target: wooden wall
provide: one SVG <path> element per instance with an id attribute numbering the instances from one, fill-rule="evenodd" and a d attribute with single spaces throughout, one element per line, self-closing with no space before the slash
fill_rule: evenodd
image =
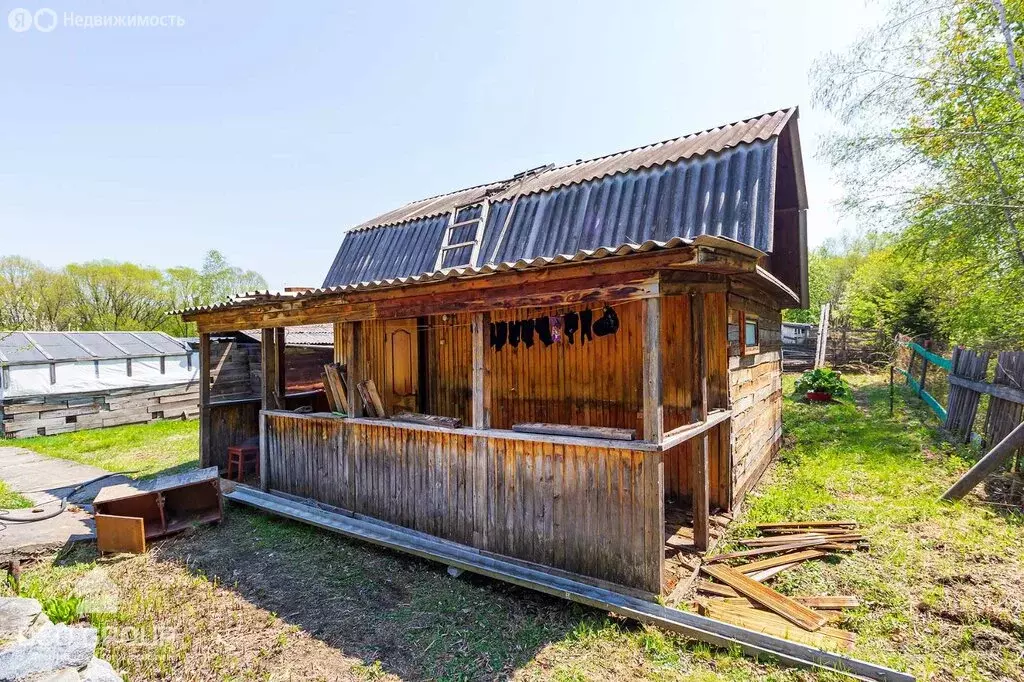
<path id="1" fill-rule="evenodd" d="M 163 420 L 195 419 L 199 413 L 199 382 L 169 386 L 137 387 L 107 390 L 97 393 L 64 394 L 24 399 L 15 398 L 5 400 L 0 406 L 0 434 L 6 438 L 23 438 Z"/>
<path id="2" fill-rule="evenodd" d="M 216 341 L 211 344 L 211 400 L 230 400 L 261 396 L 261 344 L 235 341 Z M 333 348 L 329 347 L 285 346 L 285 368 L 286 390 L 290 392 L 308 391 L 322 388 L 321 373 L 323 365 L 333 361 Z"/>
<path id="3" fill-rule="evenodd" d="M 693 422 L 692 410 L 697 402 L 693 394 L 694 377 L 693 364 L 694 344 L 691 319 L 691 299 L 689 295 L 665 296 L 663 303 L 664 418 L 666 432 Z M 707 345 L 708 409 L 729 407 L 729 383 L 726 335 L 726 297 L 724 293 L 704 294 L 704 332 Z M 731 475 L 730 424 L 726 422 L 714 428 L 709 435 L 709 502 L 711 509 L 729 509 L 731 497 Z M 690 441 L 665 452 L 665 498 L 680 506 L 688 505 L 692 495 L 690 457 L 697 441 Z"/>
<path id="4" fill-rule="evenodd" d="M 259 399 L 248 399 L 212 405 L 206 408 L 210 413 L 209 462 L 203 462 L 203 466 L 217 466 L 224 470 L 227 464 L 227 448 L 233 445 L 258 444 L 259 432 L 259 413 L 262 405 Z"/>
<path id="5" fill-rule="evenodd" d="M 757 481 L 779 449 L 782 433 L 782 398 L 781 313 L 778 308 L 750 294 L 729 293 L 727 307 L 759 316 L 760 338 L 757 352 L 741 356 L 735 347 L 729 351 L 729 389 L 732 406 L 733 486 L 733 504 L 737 504 Z"/>
<path id="6" fill-rule="evenodd" d="M 567 445 L 475 436 L 437 430 L 266 412 L 269 488 L 320 501 L 471 546 L 656 593 L 661 591 L 664 515 L 661 485 L 661 454 L 587 445 Z"/>
<path id="7" fill-rule="evenodd" d="M 424 393 L 423 411 L 428 414 L 459 418 L 466 424 L 471 423 L 471 395 L 472 353 L 470 328 L 471 314 L 451 314 L 421 318 L 421 383 Z"/>
<path id="8" fill-rule="evenodd" d="M 259 396 L 261 383 L 260 366 L 260 344 L 234 341 L 213 341 L 210 350 L 211 400 L 232 400 Z"/>

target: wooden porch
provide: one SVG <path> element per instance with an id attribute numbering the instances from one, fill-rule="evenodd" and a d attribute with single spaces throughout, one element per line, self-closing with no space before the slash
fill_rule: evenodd
<path id="1" fill-rule="evenodd" d="M 386 299 L 390 316 L 352 319 L 351 296 L 335 297 L 335 361 L 345 365 L 350 415 L 329 413 L 323 394 L 286 395 L 283 356 L 284 325 L 309 323 L 312 313 L 304 307 L 288 305 L 262 333 L 262 394 L 258 401 L 211 401 L 208 380 L 201 383 L 203 464 L 221 465 L 227 446 L 259 437 L 262 489 L 313 500 L 498 555 L 653 594 L 669 593 L 679 578 L 671 559 L 680 552 L 703 552 L 713 539 L 711 512 L 731 509 L 732 494 L 726 294 L 729 272 L 750 272 L 752 260 L 694 258 L 692 272 L 680 267 L 681 248 L 671 255 L 677 269 L 651 272 L 644 266 L 668 257 L 620 259 L 619 272 L 581 285 L 579 264 L 558 268 L 560 277 L 523 281 L 511 305 L 500 307 L 501 296 L 449 310 L 446 297 L 436 298 L 433 307 L 401 306 L 401 296 Z M 496 349 L 488 338 L 492 322 L 560 315 L 588 307 L 596 311 L 613 306 L 622 325 L 616 334 L 573 344 Z M 396 408 L 462 419 L 465 428 L 447 428 L 366 417 L 357 384 L 373 378 L 391 414 Z M 634 430 L 634 441 L 524 433 L 511 428 L 525 421 Z M 202 367 L 208 367 L 209 330 L 240 323 L 239 310 L 200 320 Z M 326 303 L 314 299 L 319 322 Z"/>

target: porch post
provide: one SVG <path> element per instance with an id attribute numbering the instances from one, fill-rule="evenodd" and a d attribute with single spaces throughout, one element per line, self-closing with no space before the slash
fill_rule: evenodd
<path id="1" fill-rule="evenodd" d="M 663 391 L 663 371 L 661 335 L 661 299 L 657 296 L 644 300 L 643 359 L 643 405 L 644 439 L 651 442 L 660 443 L 664 436 Z"/>
<path id="2" fill-rule="evenodd" d="M 356 417 L 364 417 L 364 406 L 357 387 L 362 380 L 363 359 L 361 322 L 346 322 L 341 325 L 343 336 L 347 382 L 346 388 L 351 416 Z"/>
<path id="3" fill-rule="evenodd" d="M 489 329 L 490 313 L 474 313 L 472 317 L 471 331 L 472 341 L 472 427 L 478 429 L 486 429 L 491 427 L 491 373 L 488 365 L 487 342 L 487 336 Z"/>
<path id="4" fill-rule="evenodd" d="M 277 396 L 279 405 L 279 409 L 286 409 L 285 397 L 287 392 L 286 387 L 287 374 L 285 358 L 286 351 L 285 328 L 280 327 L 275 329 L 275 364 L 276 368 L 275 379 L 275 392 Z"/>
<path id="5" fill-rule="evenodd" d="M 210 430 L 211 422 L 210 406 L 211 386 L 211 358 L 210 335 L 202 332 L 199 336 L 199 396 L 200 418 L 200 466 L 205 468 L 211 465 L 211 434 Z"/>
<path id="6" fill-rule="evenodd" d="M 261 339 L 262 405 L 263 410 L 281 409 L 283 405 L 283 397 L 279 389 L 281 379 L 280 374 L 280 356 L 277 348 L 278 340 L 278 329 L 274 328 L 262 329 Z"/>
<path id="7" fill-rule="evenodd" d="M 705 432 L 695 440 L 691 453 L 691 477 L 693 509 L 692 513 L 694 541 L 695 548 L 699 551 L 707 550 L 709 543 L 709 431 Z M 694 345 L 693 362 L 692 421 L 706 421 L 708 414 L 708 392 L 707 331 L 705 321 L 704 294 L 692 294 L 690 298 L 691 320 L 691 333 Z"/>

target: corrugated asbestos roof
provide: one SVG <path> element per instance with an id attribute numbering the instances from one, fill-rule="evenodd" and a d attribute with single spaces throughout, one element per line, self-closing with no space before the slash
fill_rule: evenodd
<path id="1" fill-rule="evenodd" d="M 253 291 L 238 295 L 229 300 L 211 305 L 175 311 L 169 314 L 194 314 L 263 303 L 294 301 L 328 295 L 360 291 L 369 291 L 391 287 L 489 275 L 500 272 L 521 271 L 555 265 L 602 259 L 611 257 L 693 246 L 717 248 L 756 258 L 763 256 L 763 252 L 730 239 L 721 237 L 701 236 L 692 239 L 674 238 L 664 242 L 650 240 L 640 244 L 627 244 L 614 249 L 605 248 L 578 251 L 574 254 L 498 263 L 490 263 L 477 267 L 457 267 L 405 277 L 394 278 L 340 285 L 296 292 Z"/>
<path id="2" fill-rule="evenodd" d="M 184 356 L 189 350 L 184 344 L 161 332 L 16 332 L 0 332 L 0 364 L 46 363 L 57 361 L 70 361 L 124 359 L 132 357 Z"/>
<path id="3" fill-rule="evenodd" d="M 334 329 L 332 324 L 314 324 L 312 325 L 300 325 L 285 328 L 285 346 L 334 346 Z M 242 330 L 241 333 L 257 341 L 262 341 L 262 332 L 258 330 Z"/>
<path id="4" fill-rule="evenodd" d="M 706 235 L 726 237 L 764 252 L 771 252 L 777 140 L 797 111 L 793 108 L 600 158 L 536 172 L 415 202 L 359 225 L 348 232 L 324 282 L 324 287 L 412 278 L 433 272 L 452 209 L 488 200 L 489 208 L 476 267 L 530 261 L 540 258 L 571 258 L 580 253 L 664 243 Z M 470 248 L 448 254 L 452 263 L 469 263 Z"/>

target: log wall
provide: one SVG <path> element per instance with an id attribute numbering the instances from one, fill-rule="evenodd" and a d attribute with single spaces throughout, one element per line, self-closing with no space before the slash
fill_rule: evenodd
<path id="1" fill-rule="evenodd" d="M 326 503 L 485 550 L 656 593 L 661 591 L 664 516 L 661 453 L 587 444 L 565 444 L 476 435 L 427 427 L 397 426 L 365 421 L 264 411 L 269 488 Z"/>
<path id="2" fill-rule="evenodd" d="M 7 438 L 22 438 L 162 420 L 194 419 L 199 413 L 199 390 L 198 381 L 186 384 L 118 389 L 97 393 L 68 394 L 40 397 L 7 399 L 0 406 L 0 418 L 2 422 L 2 435 Z"/>
<path id="3" fill-rule="evenodd" d="M 759 316 L 759 345 L 756 352 L 742 355 L 734 345 L 729 351 L 729 390 L 732 409 L 732 465 L 733 505 L 738 504 L 747 492 L 758 480 L 780 447 L 782 434 L 782 382 L 781 313 L 777 307 L 749 295 L 729 293 L 727 307 Z"/>

